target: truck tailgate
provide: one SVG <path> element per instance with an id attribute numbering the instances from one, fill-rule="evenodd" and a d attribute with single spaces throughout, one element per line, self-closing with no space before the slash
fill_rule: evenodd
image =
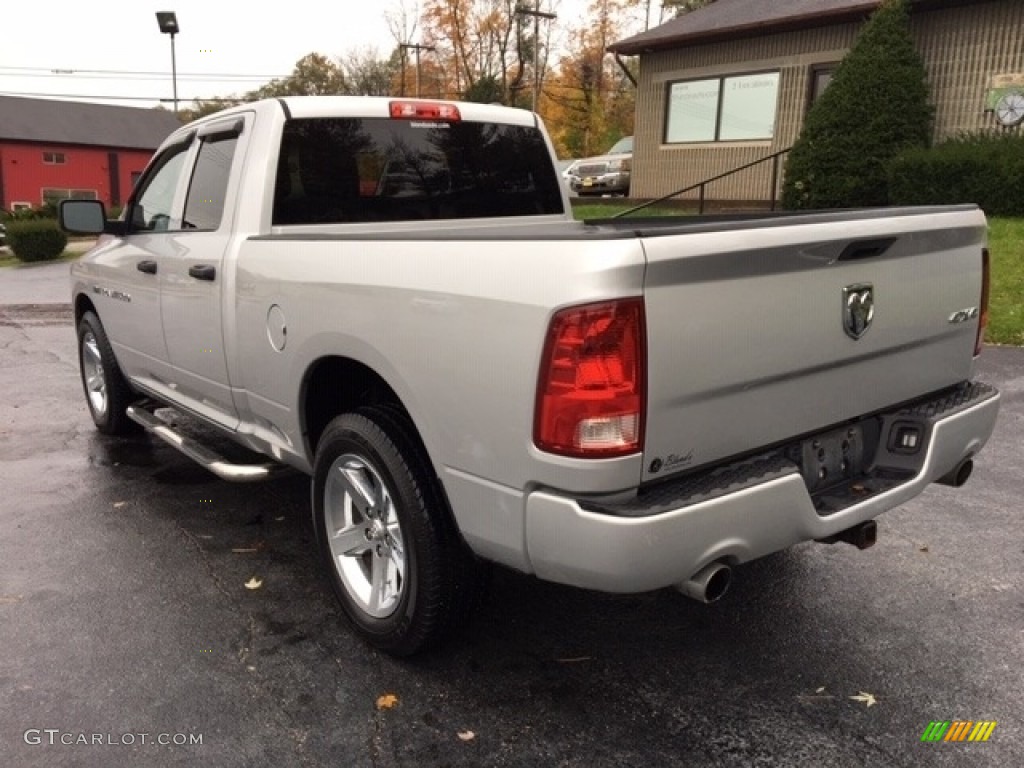
<path id="1" fill-rule="evenodd" d="M 813 432 L 946 388 L 971 378 L 982 285 L 982 255 L 986 234 L 984 214 L 970 206 L 944 209 L 893 209 L 882 215 L 855 212 L 804 216 L 718 228 L 705 226 L 679 234 L 640 231 L 648 262 L 645 287 L 649 379 L 643 480 L 652 480 Z"/>

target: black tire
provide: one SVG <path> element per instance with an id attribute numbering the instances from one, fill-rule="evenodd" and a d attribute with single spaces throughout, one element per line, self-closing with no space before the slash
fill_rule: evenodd
<path id="1" fill-rule="evenodd" d="M 87 311 L 82 316 L 77 325 L 78 353 L 81 379 L 86 400 L 95 426 L 101 433 L 109 435 L 125 435 L 138 433 L 139 427 L 126 416 L 126 409 L 136 398 L 118 365 L 108 338 L 98 317 L 91 311 Z"/>
<path id="2" fill-rule="evenodd" d="M 312 484 L 313 515 L 318 547 L 336 595 L 347 617 L 364 639 L 372 645 L 395 656 L 410 656 L 443 640 L 467 618 L 480 597 L 480 566 L 459 536 L 436 477 L 409 421 L 399 410 L 368 408 L 337 417 L 329 423 L 318 445 Z"/>

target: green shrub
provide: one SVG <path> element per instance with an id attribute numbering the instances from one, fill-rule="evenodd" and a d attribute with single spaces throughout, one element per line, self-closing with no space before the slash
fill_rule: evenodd
<path id="1" fill-rule="evenodd" d="M 946 141 L 930 149 L 907 150 L 894 158 L 889 167 L 889 187 L 893 204 L 921 205 L 936 204 L 976 203 L 989 215 L 1024 216 L 1024 134 L 989 133 L 968 135 Z"/>
<path id="2" fill-rule="evenodd" d="M 55 219 L 57 215 L 56 207 L 50 203 L 44 203 L 43 205 L 33 208 L 22 208 L 12 213 L 11 218 L 17 220 L 26 220 Z"/>
<path id="3" fill-rule="evenodd" d="M 7 243 L 18 259 L 23 262 L 35 262 L 55 259 L 62 253 L 67 243 L 67 235 L 58 229 L 56 221 L 51 219 L 30 219 L 26 220 L 12 220 L 7 223 Z"/>
<path id="4" fill-rule="evenodd" d="M 914 47 L 909 28 L 907 0 L 885 0 L 867 22 L 837 70 L 829 86 L 811 107 L 801 134 L 788 156 L 782 196 L 783 206 L 790 209 L 810 209 L 882 205 L 888 204 L 888 162 L 903 149 L 928 146 L 933 112 L 929 102 L 925 67 Z"/>

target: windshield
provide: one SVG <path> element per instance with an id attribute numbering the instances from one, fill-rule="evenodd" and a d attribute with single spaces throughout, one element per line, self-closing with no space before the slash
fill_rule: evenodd
<path id="1" fill-rule="evenodd" d="M 633 136 L 627 136 L 618 141 L 608 150 L 607 154 L 628 154 L 633 152 Z"/>

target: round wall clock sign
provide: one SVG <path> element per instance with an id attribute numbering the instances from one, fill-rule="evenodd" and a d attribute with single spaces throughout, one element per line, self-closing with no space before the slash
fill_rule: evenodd
<path id="1" fill-rule="evenodd" d="M 996 104 L 994 109 L 996 118 L 1003 126 L 1014 126 L 1024 120 L 1024 93 L 1013 91 L 1002 96 Z"/>

